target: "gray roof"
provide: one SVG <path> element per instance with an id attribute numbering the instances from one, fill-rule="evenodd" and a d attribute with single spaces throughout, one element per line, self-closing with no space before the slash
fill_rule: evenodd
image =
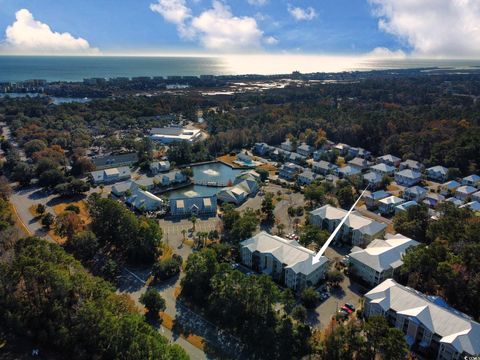
<path id="1" fill-rule="evenodd" d="M 440 342 L 450 344 L 461 354 L 464 352 L 471 355 L 475 355 L 480 353 L 480 324 L 474 321 L 466 315 L 446 305 L 440 298 L 436 297 L 427 296 L 411 288 L 399 284 L 392 279 L 388 279 L 367 293 L 364 297 L 371 303 L 378 304 L 385 312 L 391 309 L 397 313 L 415 319 L 431 332 L 440 336 Z"/>
<path id="2" fill-rule="evenodd" d="M 308 275 L 329 261 L 325 256 L 320 257 L 318 262 L 313 261 L 315 254 L 316 253 L 302 246 L 297 241 L 284 239 L 278 236 L 271 235 L 264 231 L 262 231 L 251 238 L 241 242 L 242 247 L 246 247 L 252 252 L 257 251 L 261 253 L 270 253 L 280 262 L 287 265 L 286 268 L 290 268 L 296 273 L 301 273 L 305 275 Z"/>
<path id="3" fill-rule="evenodd" d="M 380 183 L 382 180 L 382 176 L 379 174 L 375 172 L 369 172 L 363 175 L 364 180 L 369 181 L 367 182 Z"/>
<path id="4" fill-rule="evenodd" d="M 441 173 L 443 175 L 447 175 L 448 171 L 448 169 L 442 166 L 437 165 L 429 168 L 425 170 L 428 172 L 434 172 Z"/>
<path id="5" fill-rule="evenodd" d="M 363 234 L 370 235 L 374 235 L 385 229 L 386 225 L 365 217 L 354 211 L 348 217 L 344 224 L 352 229 L 357 230 Z M 330 205 L 325 205 L 310 212 L 311 216 L 318 216 L 323 219 L 332 220 L 340 220 L 347 214 L 347 210 L 336 208 Z"/>
<path id="6" fill-rule="evenodd" d="M 378 160 L 382 161 L 386 161 L 394 163 L 400 161 L 401 159 L 395 156 L 390 154 L 386 154 L 386 155 L 381 156 L 377 158 Z"/>
<path id="7" fill-rule="evenodd" d="M 395 175 L 401 176 L 412 179 L 417 179 L 421 177 L 421 173 L 418 172 L 410 169 L 405 169 L 400 171 Z"/>
<path id="8" fill-rule="evenodd" d="M 112 155 L 105 156 L 101 156 L 93 158 L 92 160 L 95 166 L 99 168 L 102 167 L 114 167 L 118 164 L 129 163 L 134 163 L 138 161 L 138 157 L 137 153 L 128 153 L 124 154 Z"/>
<path id="9" fill-rule="evenodd" d="M 404 193 L 415 195 L 424 195 L 427 191 L 426 189 L 420 186 L 414 186 L 409 188 L 408 188 L 404 190 Z"/>
<path id="10" fill-rule="evenodd" d="M 392 235 L 387 235 L 388 239 L 384 240 L 378 239 L 374 240 L 368 245 L 366 249 L 360 249 L 352 252 L 349 256 L 359 262 L 379 272 L 383 272 L 392 268 L 396 268 L 402 265 L 402 257 L 408 247 L 420 245 L 417 241 L 408 238 L 400 234 Z"/>
<path id="11" fill-rule="evenodd" d="M 371 169 L 376 170 L 382 172 L 388 173 L 393 172 L 397 169 L 396 168 L 387 164 L 383 163 L 379 163 L 371 167 Z"/>

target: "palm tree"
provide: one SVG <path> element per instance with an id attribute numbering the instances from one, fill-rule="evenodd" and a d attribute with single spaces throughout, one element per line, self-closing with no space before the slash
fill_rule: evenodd
<path id="1" fill-rule="evenodd" d="M 181 232 L 183 236 L 182 243 L 183 246 L 183 242 L 184 243 L 186 239 L 186 234 L 187 232 L 184 228 Z"/>
<path id="2" fill-rule="evenodd" d="M 190 219 L 190 220 L 192 224 L 192 232 L 195 232 L 195 226 L 197 221 L 197 217 L 194 215 L 192 215 Z"/>

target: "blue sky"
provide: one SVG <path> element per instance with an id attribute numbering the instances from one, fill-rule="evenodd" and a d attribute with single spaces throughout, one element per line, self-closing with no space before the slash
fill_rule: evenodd
<path id="1" fill-rule="evenodd" d="M 332 54 L 364 54 L 381 49 L 380 54 L 410 54 L 439 57 L 450 55 L 476 57 L 480 54 L 471 51 L 472 43 L 480 40 L 480 32 L 475 24 L 480 18 L 480 7 L 477 0 L 467 0 L 460 2 L 453 0 L 323 0 L 103 0 L 0 0 L 0 53 L 43 52 L 47 53 L 99 51 L 103 53 L 148 52 L 187 52 L 191 53 L 252 52 Z M 472 24 L 466 36 L 463 28 L 448 27 L 450 21 Z M 72 39 L 63 39 L 62 33 L 69 33 Z M 438 26 L 449 29 L 449 34 L 443 30 L 439 31 Z M 49 25 L 50 32 L 39 28 Z M 22 9 L 21 16 L 16 18 L 16 13 Z M 418 20 L 427 24 L 418 26 Z M 12 28 L 9 34 L 5 33 L 8 27 Z"/>

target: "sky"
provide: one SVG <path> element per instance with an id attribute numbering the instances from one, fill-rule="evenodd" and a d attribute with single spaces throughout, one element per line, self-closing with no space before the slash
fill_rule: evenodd
<path id="1" fill-rule="evenodd" d="M 281 54 L 364 55 L 389 58 L 420 57 L 425 58 L 455 58 L 480 59 L 480 0 L 84 0 L 80 1 L 62 0 L 0 0 L 0 54 L 68 54 L 91 55 L 128 54 L 193 54 L 206 55 L 229 54 Z"/>

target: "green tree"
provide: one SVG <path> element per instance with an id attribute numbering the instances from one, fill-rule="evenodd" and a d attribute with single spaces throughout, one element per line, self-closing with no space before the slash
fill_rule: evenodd
<path id="1" fill-rule="evenodd" d="M 255 212 L 251 209 L 247 209 L 241 217 L 237 220 L 235 222 L 230 233 L 230 238 L 233 243 L 237 243 L 243 240 L 250 238 L 259 225 L 259 220 Z"/>
<path id="2" fill-rule="evenodd" d="M 345 277 L 341 271 L 334 269 L 332 270 L 327 272 L 326 277 L 327 281 L 331 283 L 333 286 L 337 286 L 343 281 Z"/>
<path id="3" fill-rule="evenodd" d="M 99 248 L 98 240 L 93 232 L 89 231 L 82 231 L 78 233 L 75 233 L 72 237 L 68 239 L 66 243 L 66 247 L 72 252 L 77 259 L 84 261 L 88 261 L 92 259 L 96 254 Z"/>
<path id="4" fill-rule="evenodd" d="M 274 197 L 273 193 L 268 192 L 264 195 L 261 206 L 261 210 L 264 215 L 267 222 L 272 223 L 275 219 L 274 212 L 275 206 L 273 201 Z"/>
<path id="5" fill-rule="evenodd" d="M 226 231 L 231 231 L 236 221 L 239 220 L 240 216 L 239 212 L 235 210 L 235 207 L 231 204 L 225 204 L 223 207 L 223 214 L 222 218 L 223 226 Z"/>
<path id="6" fill-rule="evenodd" d="M 347 184 L 339 188 L 337 192 L 337 198 L 341 207 L 345 209 L 347 209 L 351 207 L 355 201 L 355 199 L 353 191 L 351 186 Z"/>
<path id="7" fill-rule="evenodd" d="M 325 243 L 329 236 L 329 233 L 316 225 L 311 225 L 309 224 L 304 226 L 301 230 L 300 238 L 299 242 L 304 246 L 307 246 L 313 243 L 320 247 Z"/>
<path id="8" fill-rule="evenodd" d="M 197 219 L 196 215 L 192 215 L 190 218 L 190 222 L 192 223 L 192 232 L 195 232 L 196 225 Z"/>
<path id="9" fill-rule="evenodd" d="M 45 228 L 50 229 L 53 224 L 55 223 L 55 219 L 53 215 L 51 213 L 47 213 L 42 217 L 41 222 L 41 223 Z"/>
<path id="10" fill-rule="evenodd" d="M 300 299 L 303 304 L 306 308 L 314 308 L 318 302 L 320 298 L 318 292 L 312 287 L 307 287 L 302 290 L 300 297 Z"/>
<path id="11" fill-rule="evenodd" d="M 407 211 L 400 212 L 393 217 L 393 222 L 395 231 L 404 235 L 411 238 L 421 242 L 425 242 L 426 238 L 426 233 L 430 216 L 428 213 L 428 206 L 421 204 L 423 205 L 412 206 L 407 209 Z"/>
<path id="12" fill-rule="evenodd" d="M 45 213 L 46 209 L 45 205 L 44 205 L 40 203 L 38 205 L 37 203 L 37 207 L 36 205 L 35 211 L 37 215 L 41 216 Z"/>
<path id="13" fill-rule="evenodd" d="M 182 263 L 182 258 L 179 256 L 175 256 L 169 259 L 161 260 L 157 261 L 153 266 L 152 270 L 152 274 L 156 280 L 160 280 L 161 281 L 166 280 L 170 278 L 179 274 Z"/>
<path id="14" fill-rule="evenodd" d="M 35 152 L 41 151 L 47 148 L 47 144 L 42 140 L 38 139 L 34 139 L 29 141 L 24 144 L 23 148 L 27 157 L 31 157 Z"/>
<path id="15" fill-rule="evenodd" d="M 294 307 L 291 313 L 292 317 L 296 320 L 301 322 L 305 322 L 307 318 L 307 311 L 305 307 L 301 305 L 298 305 Z"/>
<path id="16" fill-rule="evenodd" d="M 166 307 L 165 301 L 155 288 L 148 288 L 146 292 L 141 295 L 139 301 L 144 305 L 148 312 L 147 315 L 153 318 L 157 319 L 159 316 L 159 312 L 164 311 Z"/>

